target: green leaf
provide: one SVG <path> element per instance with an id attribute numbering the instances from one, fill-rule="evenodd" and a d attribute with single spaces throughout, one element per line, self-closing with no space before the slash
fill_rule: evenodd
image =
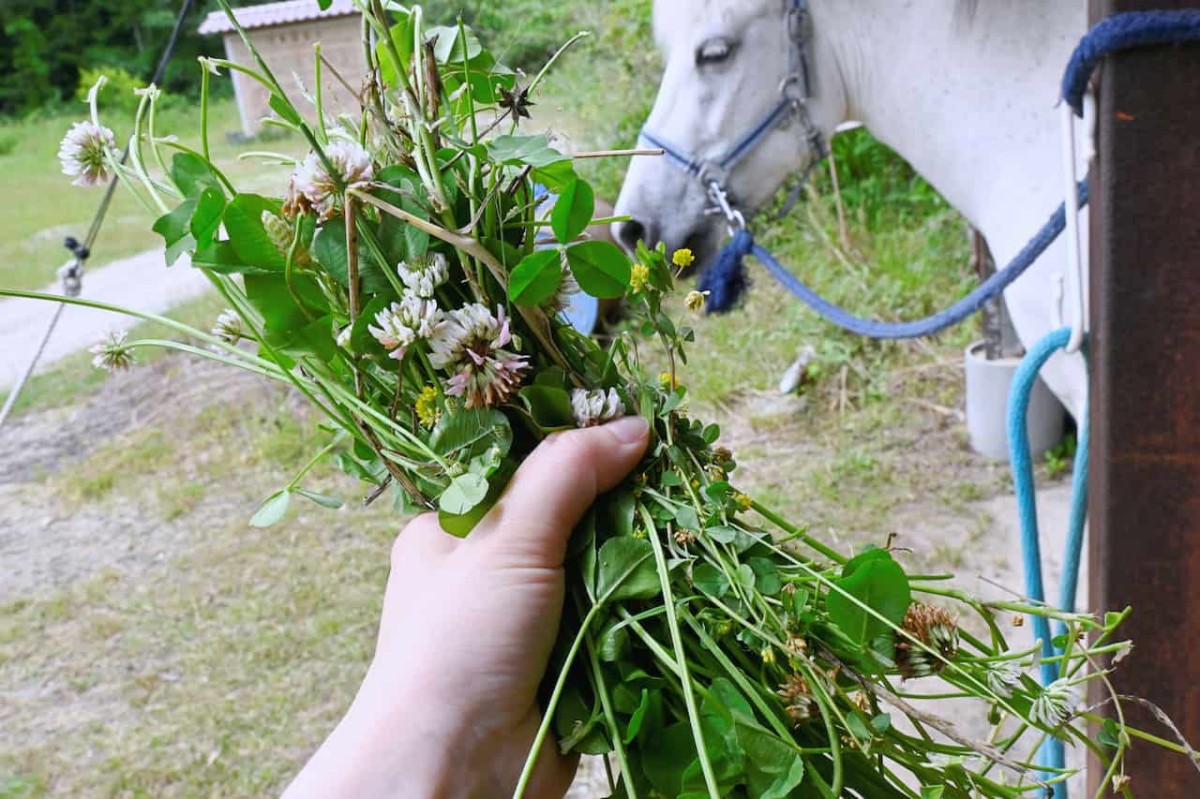
<path id="1" fill-rule="evenodd" d="M 249 520 L 251 527 L 264 528 L 274 525 L 284 517 L 290 503 L 291 494 L 290 490 L 285 489 L 271 495 L 262 503 Z"/>
<path id="2" fill-rule="evenodd" d="M 735 528 L 725 525 L 718 525 L 706 528 L 704 533 L 720 544 L 732 544 L 736 539 L 739 531 Z"/>
<path id="3" fill-rule="evenodd" d="M 707 563 L 702 563 L 693 568 L 692 579 L 693 586 L 698 590 L 710 596 L 720 598 L 729 590 L 729 582 L 724 573 L 711 564 Z"/>
<path id="4" fill-rule="evenodd" d="M 465 514 L 484 501 L 488 494 L 489 486 L 487 479 L 481 475 L 469 472 L 456 476 L 439 497 L 439 508 L 449 514 L 458 515 Z"/>
<path id="5" fill-rule="evenodd" d="M 561 253 L 558 249 L 536 250 L 520 261 L 510 274 L 508 292 L 510 300 L 522 306 L 535 306 L 540 305 L 552 297 L 561 284 L 563 275 Z"/>
<path id="6" fill-rule="evenodd" d="M 153 231 L 163 237 L 165 245 L 166 266 L 172 266 L 183 253 L 193 249 L 196 245 L 196 241 L 190 231 L 190 223 L 197 204 L 197 200 L 186 200 L 173 210 L 157 219 L 152 227 Z"/>
<path id="7" fill-rule="evenodd" d="M 878 735 L 884 735 L 891 727 L 891 718 L 889 714 L 885 713 L 880 713 L 870 719 L 870 725 L 872 730 Z"/>
<path id="8" fill-rule="evenodd" d="M 339 498 L 314 492 L 300 488 L 295 488 L 294 493 L 304 497 L 323 507 L 331 509 L 340 509 L 345 503 Z"/>
<path id="9" fill-rule="evenodd" d="M 911 602 L 911 592 L 907 576 L 899 565 L 886 552 L 884 557 L 875 557 L 865 561 L 848 576 L 836 581 L 826 598 L 826 606 L 831 620 L 856 644 L 862 645 L 890 630 L 888 623 L 899 626 Z M 883 619 L 867 611 L 863 605 L 879 614 Z"/>
<path id="10" fill-rule="evenodd" d="M 631 266 L 627 256 L 615 245 L 606 241 L 589 241 L 574 245 L 566 250 L 568 262 L 573 274 L 583 291 L 600 299 L 613 299 L 623 296 L 629 283 Z"/>
<path id="11" fill-rule="evenodd" d="M 657 726 L 654 722 L 656 718 L 661 719 L 661 693 L 643 688 L 641 692 L 641 698 L 637 707 L 631 715 L 622 741 L 627 745 L 637 739 L 644 726 L 652 727 Z M 646 724 L 648 715 L 650 719 L 650 725 Z"/>
<path id="12" fill-rule="evenodd" d="M 281 208 L 278 202 L 255 194 L 239 194 L 225 207 L 224 224 L 231 245 L 242 263 L 267 271 L 284 271 L 286 264 L 286 257 L 276 247 L 266 233 L 262 220 L 263 211 L 277 216 Z"/>
<path id="13" fill-rule="evenodd" d="M 625 658 L 630 648 L 629 630 L 626 626 L 615 624 L 605 629 L 600 635 L 598 642 L 598 655 L 601 660 L 607 662 L 616 662 Z"/>
<path id="14" fill-rule="evenodd" d="M 679 527 L 696 532 L 701 529 L 700 521 L 695 509 L 690 506 L 682 506 L 676 511 L 675 520 Z"/>
<path id="15" fill-rule="evenodd" d="M 185 198 L 196 199 L 207 189 L 212 188 L 219 192 L 224 200 L 224 191 L 220 180 L 210 164 L 198 155 L 186 152 L 177 152 L 172 156 L 171 175 L 172 181 Z"/>
<path id="16" fill-rule="evenodd" d="M 560 193 L 551 213 L 551 226 L 558 241 L 563 244 L 569 243 L 581 234 L 591 222 L 594 211 L 594 192 L 588 183 L 578 179 L 568 184 Z"/>
<path id="17" fill-rule="evenodd" d="M 1097 742 L 1103 746 L 1114 749 L 1120 746 L 1120 734 L 1118 726 L 1113 719 L 1105 719 L 1102 723 L 1097 736 Z"/>
<path id="18" fill-rule="evenodd" d="M 498 448 L 501 456 L 507 455 L 511 447 L 513 436 L 511 426 L 506 416 L 498 410 L 482 408 L 478 409 L 464 409 L 444 415 L 435 425 L 430 438 L 430 445 L 436 453 L 450 459 L 467 460 L 481 455 L 494 446 Z"/>
<path id="19" fill-rule="evenodd" d="M 455 514 L 440 508 L 438 516 L 440 525 L 444 531 L 457 537 L 466 537 L 497 501 L 516 469 L 516 464 L 508 459 L 504 459 L 498 468 L 488 481 L 488 490 L 485 498 L 464 514 Z"/>
<path id="20" fill-rule="evenodd" d="M 483 48 L 475 34 L 469 29 L 465 29 L 465 39 L 458 27 L 444 26 L 437 26 L 427 29 L 426 34 L 427 41 L 436 39 L 434 46 L 434 55 L 439 64 L 453 63 L 458 64 L 464 61 L 470 61 L 483 52 Z"/>
<path id="21" fill-rule="evenodd" d="M 572 160 L 566 159 L 532 170 L 531 178 L 535 181 L 544 185 L 552 192 L 560 192 L 576 178 Z"/>
<path id="22" fill-rule="evenodd" d="M 402 62 L 400 66 L 402 70 L 407 71 L 411 60 L 413 42 L 412 23 L 410 13 L 407 9 L 400 7 L 392 7 L 399 21 L 389 29 L 393 46 L 398 53 Z M 397 81 L 397 71 L 391 55 L 393 48 L 383 41 L 379 41 L 375 48 L 382 78 L 388 85 L 395 85 Z"/>
<path id="23" fill-rule="evenodd" d="M 654 745 L 645 747 L 641 752 L 642 768 L 646 777 L 657 792 L 668 797 L 678 797 L 681 792 L 683 773 L 690 764 L 697 761 L 695 744 L 691 725 L 687 722 L 679 722 L 663 729 L 654 741 Z"/>
<path id="24" fill-rule="evenodd" d="M 787 772 L 779 775 L 775 782 L 760 795 L 760 799 L 788 799 L 796 787 L 801 784 L 804 774 L 804 760 L 798 755 L 794 755 Z"/>
<path id="25" fill-rule="evenodd" d="M 648 599 L 659 595 L 661 589 L 653 557 L 653 548 L 649 540 L 623 537 L 608 540 L 599 549 L 597 567 L 596 604 L 600 605 L 609 601 L 625 599 Z"/>
<path id="26" fill-rule="evenodd" d="M 293 104 L 283 95 L 272 93 L 268 100 L 268 104 L 281 120 L 285 121 L 293 125 L 301 125 L 304 121 Z"/>
<path id="27" fill-rule="evenodd" d="M 873 545 L 868 545 L 863 551 L 845 563 L 842 569 L 842 577 L 848 577 L 852 574 L 861 566 L 875 560 L 892 560 L 892 557 L 888 551 Z"/>
<path id="28" fill-rule="evenodd" d="M 575 420 L 569 394 L 564 389 L 536 384 L 520 389 L 519 396 L 526 406 L 534 422 L 544 431 L 575 428 Z"/>
<path id="29" fill-rule="evenodd" d="M 711 682 L 709 692 L 703 703 L 702 712 L 710 712 L 726 718 L 732 723 L 755 725 L 757 724 L 752 706 L 739 689 L 728 678 L 718 677 Z"/>
<path id="30" fill-rule="evenodd" d="M 769 559 L 761 557 L 754 557 L 747 560 L 747 564 L 754 572 L 756 579 L 756 586 L 761 593 L 767 596 L 777 596 L 782 588 L 782 581 L 775 563 Z"/>
<path id="31" fill-rule="evenodd" d="M 849 714 L 846 718 L 846 726 L 848 731 L 857 739 L 864 742 L 869 741 L 874 737 L 872 730 L 868 727 L 867 723 L 859 713 L 855 712 Z"/>
<path id="32" fill-rule="evenodd" d="M 312 321 L 296 301 L 298 297 L 315 317 L 328 312 L 326 301 L 314 278 L 307 275 L 294 275 L 290 287 L 282 273 L 267 274 L 246 274 L 243 279 L 247 297 L 263 316 L 265 329 L 274 333 L 284 333 L 307 326 Z"/>
<path id="33" fill-rule="evenodd" d="M 386 167 L 378 173 L 377 182 L 385 184 L 395 190 L 381 188 L 376 191 L 380 198 L 421 219 L 428 219 L 428 214 L 423 205 L 428 197 L 417 173 L 405 166 L 396 164 Z M 394 245 L 402 241 L 404 253 L 396 255 L 395 260 L 411 260 L 425 254 L 429 248 L 430 234 L 389 214 L 384 214 L 380 227 L 380 238 Z"/>
<path id="34" fill-rule="evenodd" d="M 321 266 L 344 288 L 348 288 L 349 282 L 348 250 L 346 244 L 346 231 L 344 218 L 336 217 L 325 222 L 319 230 L 313 242 L 312 255 Z M 360 237 L 358 248 L 358 267 L 361 290 L 368 294 L 381 294 L 394 295 L 390 282 L 375 259 L 371 255 Z"/>
<path id="35" fill-rule="evenodd" d="M 208 187 L 201 192 L 189 224 L 191 234 L 197 243 L 203 242 L 207 243 L 212 242 L 220 226 L 225 205 L 225 197 L 222 191 L 216 188 Z"/>
<path id="36" fill-rule="evenodd" d="M 945 791 L 945 785 L 939 785 L 937 786 L 922 786 L 920 795 L 920 799 L 943 799 Z"/>
<path id="37" fill-rule="evenodd" d="M 562 161 L 569 161 L 568 157 L 556 151 L 549 146 L 547 137 L 541 134 L 530 136 L 498 136 L 489 141 L 487 145 L 492 160 L 506 164 L 544 167 Z"/>

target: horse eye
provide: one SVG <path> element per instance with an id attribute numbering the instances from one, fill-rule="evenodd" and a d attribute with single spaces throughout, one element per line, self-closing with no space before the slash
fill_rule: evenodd
<path id="1" fill-rule="evenodd" d="M 702 43 L 696 51 L 696 62 L 697 66 L 715 65 L 724 62 L 732 55 L 734 48 L 733 44 L 728 40 L 723 38 L 712 38 Z"/>

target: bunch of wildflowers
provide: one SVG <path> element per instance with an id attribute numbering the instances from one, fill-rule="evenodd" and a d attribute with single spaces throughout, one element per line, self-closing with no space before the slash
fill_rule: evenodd
<path id="1" fill-rule="evenodd" d="M 523 86 L 463 26 L 427 27 L 420 9 L 390 10 L 373 0 L 362 8 L 372 34 L 370 74 L 359 115 L 331 118 L 316 100 L 316 123 L 308 123 L 262 60 L 252 74 L 269 91 L 279 124 L 303 138 L 309 150 L 278 178 L 277 197 L 239 191 L 208 155 L 153 130 L 157 90 L 143 92 L 126 168 L 113 157 L 115 141 L 96 115 L 70 129 L 60 152 L 65 172 L 83 186 L 117 174 L 152 209 L 171 260 L 188 250 L 229 304 L 209 331 L 187 330 L 207 347 L 169 344 L 291 385 L 324 413 L 336 433 L 327 446 L 251 516 L 252 525 L 280 522 L 295 497 L 335 507 L 341 502 L 304 486 L 320 456 L 336 452 L 341 468 L 365 482 L 366 502 L 390 491 L 398 509 L 436 509 L 446 532 L 466 536 L 492 505 L 521 460 L 549 434 L 637 413 L 652 421 L 653 442 L 636 475 L 598 502 L 574 534 L 568 566 L 569 597 L 541 727 L 517 788 L 523 794 L 546 736 L 557 734 L 561 750 L 603 754 L 615 761 L 613 795 L 888 797 L 938 796 L 1011 797 L 1047 786 L 1033 759 L 1044 733 L 1089 745 L 1075 690 L 1098 676 L 1087 665 L 1122 646 L 1106 642 L 1123 616 L 1054 615 L 1069 625 L 1055 683 L 1043 690 L 1025 674 L 1027 653 L 1012 652 L 994 620 L 998 611 L 1048 615 L 1046 608 L 1021 602 L 985 603 L 930 578 L 909 575 L 886 546 L 847 556 L 772 511 L 735 485 L 736 464 L 717 427 L 692 418 L 681 373 L 696 334 L 686 321 L 704 304 L 699 291 L 674 302 L 675 281 L 695 260 L 691 251 L 639 248 L 633 259 L 609 242 L 589 239 L 595 199 L 569 158 L 516 127 L 535 84 Z M 971 740 L 907 705 L 917 683 L 933 676 L 989 709 L 997 727 L 990 741 Z M 576 292 L 623 302 L 635 325 L 601 345 L 558 316 Z M 91 351 L 102 368 L 129 369 L 134 347 L 165 343 L 129 341 L 122 332 Z M 247 70 L 222 59 L 202 59 L 201 129 L 206 135 L 208 81 L 222 69 Z M 1122 725 L 1110 746 L 1092 748 L 1117 769 L 1130 739 Z M 659 378 L 638 357 L 657 343 L 666 369 Z M 912 736 L 890 721 L 896 712 L 907 716 Z M 541 200 L 543 187 L 561 196 L 551 207 Z M 964 632 L 968 616 L 983 637 Z"/>

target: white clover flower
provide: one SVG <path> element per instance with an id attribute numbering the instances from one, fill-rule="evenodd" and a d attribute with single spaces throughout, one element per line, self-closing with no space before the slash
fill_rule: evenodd
<path id="1" fill-rule="evenodd" d="M 430 257 L 421 259 L 411 264 L 402 261 L 397 267 L 397 272 L 401 280 L 407 288 L 421 298 L 429 298 L 433 296 L 436 289 L 445 283 L 449 276 L 449 266 L 447 258 L 441 254 L 435 254 Z"/>
<path id="2" fill-rule="evenodd" d="M 1022 670 L 1018 663 L 1011 661 L 1002 662 L 989 664 L 986 669 L 985 676 L 986 683 L 990 691 L 997 696 L 1006 699 L 1012 697 L 1013 689 L 1019 686 Z"/>
<path id="3" fill-rule="evenodd" d="M 352 325 L 347 325 L 336 334 L 335 341 L 337 346 L 344 349 L 348 349 L 350 344 L 353 327 Z"/>
<path id="4" fill-rule="evenodd" d="M 463 396 L 466 408 L 489 407 L 505 401 L 521 382 L 525 371 L 529 368 L 527 357 L 504 349 L 513 339 L 502 305 L 495 316 L 485 305 L 475 303 L 450 311 L 436 326 L 430 339 L 430 362 L 436 368 L 455 372 L 447 384 L 446 393 L 451 396 Z"/>
<path id="5" fill-rule="evenodd" d="M 368 185 L 373 178 L 373 167 L 370 154 L 357 143 L 340 139 L 330 143 L 325 149 L 325 160 L 314 152 L 307 155 L 292 174 L 285 211 L 291 214 L 311 209 L 317 212 L 319 219 L 324 220 L 331 218 L 336 213 L 336 203 L 340 196 L 339 183 L 343 189 L 356 188 Z M 328 169 L 326 160 L 333 169 L 332 175 Z"/>
<path id="6" fill-rule="evenodd" d="M 594 426 L 625 416 L 625 408 L 614 388 L 609 388 L 606 393 L 603 389 L 592 390 L 574 389 L 571 393 L 571 402 L 575 420 L 578 427 L 587 427 Z"/>
<path id="7" fill-rule="evenodd" d="M 1035 699 L 1031 706 L 1029 717 L 1030 721 L 1039 726 L 1050 729 L 1059 727 L 1073 716 L 1081 700 L 1072 687 L 1070 681 L 1064 677 L 1049 684 Z"/>
<path id="8" fill-rule="evenodd" d="M 63 174 L 74 177 L 73 185 L 85 187 L 106 183 L 110 179 L 109 156 L 116 148 L 113 132 L 108 128 L 89 121 L 82 121 L 74 124 L 62 140 L 58 154 Z"/>
<path id="9" fill-rule="evenodd" d="M 412 295 L 405 295 L 400 302 L 394 302 L 387 308 L 379 312 L 375 319 L 377 326 L 368 326 L 368 330 L 389 352 L 389 357 L 399 360 L 403 358 L 409 346 L 418 339 L 431 339 L 443 315 L 433 299 L 422 299 Z"/>
<path id="10" fill-rule="evenodd" d="M 215 336 L 231 344 L 235 344 L 243 337 L 241 317 L 232 309 L 225 309 L 217 318 L 210 332 Z"/>
<path id="11" fill-rule="evenodd" d="M 92 362 L 93 367 L 112 372 L 128 370 L 135 362 L 132 348 L 126 344 L 127 333 L 123 330 L 113 332 L 103 341 L 89 348 L 88 352 L 93 355 Z"/>

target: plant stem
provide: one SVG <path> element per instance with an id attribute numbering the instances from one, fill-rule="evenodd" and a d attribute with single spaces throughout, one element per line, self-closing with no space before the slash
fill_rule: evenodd
<path id="1" fill-rule="evenodd" d="M 527 789 L 541 750 L 544 744 L 571 667 L 576 657 L 590 625 L 598 613 L 600 606 L 594 606 L 582 620 L 578 631 L 566 656 L 547 704 L 543 711 L 543 716 L 521 773 L 512 799 L 522 799 Z"/>
<path id="2" fill-rule="evenodd" d="M 645 506 L 639 506 L 640 513 L 649 533 L 648 537 L 652 545 L 666 612 L 667 622 L 680 672 L 684 699 L 702 773 L 711 799 L 721 799 L 719 788 L 706 747 L 686 656 L 681 635 L 669 576 L 661 543 L 657 535 L 655 521 Z"/>

